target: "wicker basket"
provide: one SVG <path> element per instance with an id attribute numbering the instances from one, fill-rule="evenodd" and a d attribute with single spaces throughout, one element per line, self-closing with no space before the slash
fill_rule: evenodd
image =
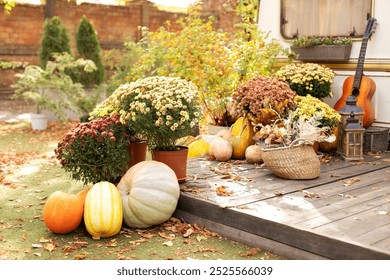
<path id="1" fill-rule="evenodd" d="M 389 129 L 390 128 L 384 127 L 376 127 L 370 126 L 372 127 L 367 128 L 365 132 L 364 131 L 363 148 L 363 152 L 365 153 L 369 152 L 373 153 L 384 152 L 388 149 Z"/>
<path id="2" fill-rule="evenodd" d="M 314 179 L 320 176 L 320 161 L 315 152 L 312 145 L 305 144 L 297 145 L 293 142 L 291 146 L 268 149 L 263 149 L 262 155 L 265 166 L 271 170 L 278 177 L 286 179 Z"/>

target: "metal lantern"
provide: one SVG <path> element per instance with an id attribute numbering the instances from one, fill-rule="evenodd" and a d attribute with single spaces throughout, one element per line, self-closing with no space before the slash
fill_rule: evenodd
<path id="1" fill-rule="evenodd" d="M 344 106 L 338 111 L 341 116 L 341 120 L 338 127 L 338 133 L 337 137 L 338 141 L 337 151 L 347 160 L 359 160 L 363 159 L 363 132 L 364 132 L 363 125 L 363 116 L 364 112 L 362 108 L 357 105 L 357 98 L 351 94 L 346 100 L 346 105 Z M 356 129 L 363 130 L 361 133 L 361 138 L 357 136 L 357 140 L 361 140 L 360 143 L 361 148 L 356 150 L 358 144 L 356 142 L 356 146 L 353 150 L 351 144 L 351 151 L 349 147 L 350 142 L 355 138 L 350 130 L 351 129 Z M 346 138 L 347 136 L 347 125 L 350 133 L 348 135 L 348 142 Z"/>
<path id="2" fill-rule="evenodd" d="M 339 139 L 340 152 L 344 159 L 348 161 L 356 161 L 363 160 L 363 137 L 365 129 L 364 129 L 359 121 L 355 116 L 354 112 L 351 112 L 349 117 L 346 122 L 346 126 L 341 130 L 342 136 L 340 140 Z"/>
<path id="3" fill-rule="evenodd" d="M 362 108 L 359 106 L 357 106 L 357 98 L 353 95 L 351 94 L 346 100 L 346 105 L 344 106 L 338 111 L 341 116 L 341 120 L 340 122 L 341 126 L 345 128 L 345 127 L 347 123 L 347 119 L 349 118 L 351 113 L 353 112 L 354 114 L 355 119 L 357 119 L 360 125 L 363 126 L 363 116 L 364 112 Z"/>

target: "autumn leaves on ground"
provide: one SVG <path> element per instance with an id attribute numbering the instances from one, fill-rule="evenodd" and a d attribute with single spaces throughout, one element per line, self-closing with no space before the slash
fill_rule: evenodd
<path id="1" fill-rule="evenodd" d="M 82 184 L 71 179 L 61 168 L 54 155 L 54 150 L 58 142 L 75 123 L 69 123 L 64 126 L 57 124 L 51 124 L 48 130 L 41 132 L 33 132 L 28 123 L 0 123 L 0 260 L 16 260 L 29 259 L 33 260 L 66 259 L 106 259 L 110 260 L 133 259 L 145 260 L 150 259 L 162 260 L 171 259 L 232 259 L 277 259 L 278 257 L 265 252 L 258 248 L 254 248 L 226 239 L 195 224 L 189 224 L 177 219 L 173 218 L 161 225 L 147 229 L 140 230 L 122 227 L 120 233 L 113 237 L 97 240 L 91 238 L 82 223 L 74 232 L 64 235 L 56 234 L 47 229 L 43 220 L 43 207 L 49 195 L 58 190 L 75 193 L 85 188 Z"/>

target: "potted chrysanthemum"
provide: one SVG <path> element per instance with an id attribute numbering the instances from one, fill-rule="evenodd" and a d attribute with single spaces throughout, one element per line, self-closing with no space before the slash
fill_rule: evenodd
<path id="1" fill-rule="evenodd" d="M 313 119 L 317 122 L 319 127 L 323 133 L 325 137 L 318 141 L 320 146 L 322 150 L 328 151 L 333 149 L 337 147 L 336 137 L 338 125 L 341 119 L 340 114 L 326 103 L 317 98 L 308 95 L 306 96 L 296 96 L 295 100 L 297 107 L 295 111 L 291 112 L 291 118 L 296 121 L 300 119 L 306 120 Z"/>
<path id="2" fill-rule="evenodd" d="M 131 134 L 126 125 L 121 123 L 119 114 L 95 119 L 88 122 L 79 123 L 68 132 L 58 144 L 55 150 L 56 156 L 64 170 L 70 173 L 73 179 L 82 181 L 85 184 L 103 181 L 117 182 L 129 167 L 129 155 L 126 151 L 127 144 L 131 136 Z"/>
<path id="3" fill-rule="evenodd" d="M 232 96 L 232 105 L 238 117 L 246 116 L 251 120 L 254 125 L 261 124 L 269 124 L 281 116 L 286 116 L 291 109 L 295 108 L 294 99 L 296 93 L 290 89 L 288 84 L 275 77 L 261 76 L 257 76 L 240 85 L 235 91 Z"/>
<path id="4" fill-rule="evenodd" d="M 280 78 L 289 84 L 291 89 L 295 91 L 299 96 L 305 96 L 309 94 L 314 97 L 321 99 L 328 97 L 332 97 L 331 89 L 333 84 L 333 80 L 335 76 L 335 74 L 333 70 L 325 66 L 320 65 L 315 63 L 292 63 L 284 66 L 277 71 L 276 76 Z"/>
<path id="5" fill-rule="evenodd" d="M 164 161 L 158 157 L 162 153 L 171 152 L 184 154 L 185 162 L 180 163 L 173 155 L 169 155 L 169 159 L 173 160 L 173 163 L 178 163 L 180 170 L 176 170 L 169 162 L 165 162 L 175 171 L 179 181 L 185 180 L 186 174 L 186 165 L 188 149 L 185 147 L 176 146 L 176 141 L 180 138 L 190 134 L 197 124 L 201 108 L 199 101 L 199 95 L 197 87 L 192 83 L 180 78 L 174 77 L 155 76 L 138 80 L 129 84 L 121 86 L 121 90 L 118 90 L 116 95 L 117 105 L 122 122 L 126 124 L 130 130 L 144 137 L 152 154 L 152 159 Z"/>
<path id="6" fill-rule="evenodd" d="M 341 117 L 339 113 L 324 102 L 310 95 L 305 96 L 296 96 L 295 101 L 297 106 L 296 110 L 291 113 L 291 117 L 293 120 L 297 120 L 301 118 L 308 120 L 311 118 L 315 118 L 320 124 L 319 126 L 325 131 L 327 135 L 332 135 L 334 130 L 338 125 L 341 119 Z"/>

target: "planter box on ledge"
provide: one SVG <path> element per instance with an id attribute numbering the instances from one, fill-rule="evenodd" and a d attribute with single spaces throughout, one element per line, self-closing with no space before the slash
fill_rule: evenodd
<path id="1" fill-rule="evenodd" d="M 349 60 L 351 51 L 352 45 L 318 45 L 320 46 L 306 47 L 291 47 L 292 51 L 299 55 L 297 58 L 298 60 L 307 61 L 342 61 Z"/>

